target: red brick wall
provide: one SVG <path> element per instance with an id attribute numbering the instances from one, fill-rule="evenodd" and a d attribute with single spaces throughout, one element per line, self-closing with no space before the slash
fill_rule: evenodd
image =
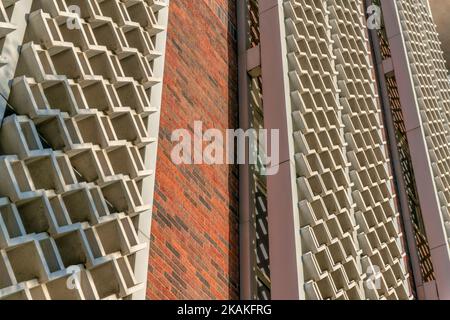
<path id="1" fill-rule="evenodd" d="M 235 26 L 235 2 L 223 0 L 171 0 L 170 8 L 159 146 L 158 154 L 149 264 L 147 298 L 152 299 L 235 299 L 239 297 L 238 230 L 238 192 L 237 167 L 225 165 L 208 166 L 204 165 L 188 165 L 176 166 L 171 162 L 170 153 L 174 144 L 170 140 L 171 132 L 178 128 L 186 128 L 192 132 L 194 121 L 203 121 L 203 129 L 216 128 L 224 130 L 238 126 L 237 109 L 237 72 L 236 41 L 228 22 Z"/>

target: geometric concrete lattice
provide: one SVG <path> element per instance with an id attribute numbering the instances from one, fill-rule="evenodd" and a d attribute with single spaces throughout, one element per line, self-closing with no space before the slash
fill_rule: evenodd
<path id="1" fill-rule="evenodd" d="M 382 1 L 386 39 L 391 51 L 390 57 L 386 57 L 383 63 L 386 67 L 384 71 L 387 78 L 393 77 L 398 85 L 397 107 L 401 108 L 404 136 L 408 140 L 411 162 L 414 171 L 421 215 L 429 249 L 428 269 L 433 271 L 431 277 L 424 276 L 421 283 L 416 284 L 419 298 L 436 299 L 450 299 L 450 283 L 448 275 L 450 271 L 450 152 L 449 144 L 450 140 L 449 120 L 450 104 L 450 84 L 448 80 L 448 72 L 441 45 L 428 0 L 407 0 L 403 1 Z"/>
<path id="2" fill-rule="evenodd" d="M 450 242 L 450 132 L 449 124 L 450 120 L 450 84 L 448 80 L 446 64 L 432 17 L 427 3 L 421 0 L 417 1 L 406 0 L 408 1 L 397 1 L 398 8 L 405 41 L 409 54 L 409 61 L 420 114 L 420 119 L 424 129 L 424 134 L 430 158 L 436 191 L 438 196 L 440 209 L 447 236 L 447 247 Z"/>
<path id="3" fill-rule="evenodd" d="M 270 129 L 280 128 L 281 144 L 278 176 L 267 176 L 267 183 L 272 292 L 272 298 L 316 299 L 412 299 L 413 297 L 392 173 L 370 49 L 363 1 L 331 0 L 290 0 L 268 1 L 260 0 L 261 58 L 265 128 Z"/>
<path id="4" fill-rule="evenodd" d="M 394 194 L 385 141 L 382 131 L 381 113 L 374 84 L 363 7 L 355 1 L 337 0 L 322 1 L 285 1 L 286 28 L 289 72 L 300 219 L 305 298 L 310 299 L 408 299 L 410 295 L 398 212 L 394 203 Z"/>
<path id="5" fill-rule="evenodd" d="M 119 299 L 142 298 L 145 290 L 146 273 L 154 176 L 168 5 L 168 1 L 148 0 L 1 0 L 0 5 L 0 71 L 2 100 L 0 106 L 0 248 L 0 299 Z"/>

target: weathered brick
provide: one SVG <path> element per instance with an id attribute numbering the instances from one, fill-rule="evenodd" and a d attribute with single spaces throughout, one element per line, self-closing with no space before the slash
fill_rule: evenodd
<path id="1" fill-rule="evenodd" d="M 218 128 L 224 132 L 228 128 L 236 128 L 238 124 L 237 85 L 237 63 L 235 38 L 236 10 L 235 1 L 221 0 L 171 0 L 170 9 L 162 106 L 154 204 L 150 252 L 147 297 L 151 299 L 235 299 L 239 298 L 238 231 L 238 197 L 238 173 L 237 166 L 219 165 L 215 166 L 199 165 L 188 165 L 176 166 L 171 162 L 170 155 L 173 145 L 170 139 L 173 130 L 183 128 L 193 132 L 194 121 L 203 121 L 203 129 Z M 220 17 L 216 16 L 219 9 Z"/>

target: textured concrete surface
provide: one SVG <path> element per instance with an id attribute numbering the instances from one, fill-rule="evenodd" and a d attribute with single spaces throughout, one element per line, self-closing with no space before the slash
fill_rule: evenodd
<path id="1" fill-rule="evenodd" d="M 6 65 L 0 65 L 0 72 L 8 86 L 7 91 L 0 85 L 0 92 L 10 104 L 0 129 L 0 299 L 21 299 L 38 300 L 61 299 L 129 299 L 144 291 L 146 282 L 136 278 L 135 263 L 139 254 L 149 249 L 138 235 L 142 214 L 149 220 L 150 203 L 144 201 L 153 193 L 148 182 L 155 170 L 155 136 L 147 128 L 158 127 L 159 117 L 155 87 L 162 81 L 162 70 L 156 71 L 155 64 L 163 54 L 158 38 L 167 25 L 159 23 L 160 13 L 168 6 L 158 1 L 53 1 L 35 1 L 29 15 L 23 7 L 25 0 L 0 1 L 0 52 L 21 50 L 18 59 L 9 59 Z M 80 18 L 74 19 L 69 10 L 70 5 L 80 5 Z M 25 31 L 25 37 L 18 35 L 13 30 Z M 7 12 L 12 14 L 11 22 Z"/>

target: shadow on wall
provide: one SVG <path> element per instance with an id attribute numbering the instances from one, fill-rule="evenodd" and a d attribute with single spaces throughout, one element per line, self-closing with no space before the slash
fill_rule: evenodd
<path id="1" fill-rule="evenodd" d="M 239 299 L 240 286 L 239 279 L 239 261 L 232 261 L 232 259 L 239 259 L 239 196 L 237 190 L 239 190 L 239 174 L 238 165 L 230 165 L 230 169 L 228 172 L 228 190 L 229 194 L 232 198 L 229 214 L 229 244 L 236 244 L 236 252 L 229 255 L 230 278 L 228 291 L 230 299 Z M 237 39 L 236 22 L 234 22 L 232 28 L 229 24 L 229 29 L 227 34 L 228 54 L 228 87 L 229 91 L 228 108 L 228 128 L 236 129 L 239 125 L 238 108 L 238 83 Z M 236 1 L 228 1 L 228 12 L 234 13 L 233 20 L 237 20 Z"/>

